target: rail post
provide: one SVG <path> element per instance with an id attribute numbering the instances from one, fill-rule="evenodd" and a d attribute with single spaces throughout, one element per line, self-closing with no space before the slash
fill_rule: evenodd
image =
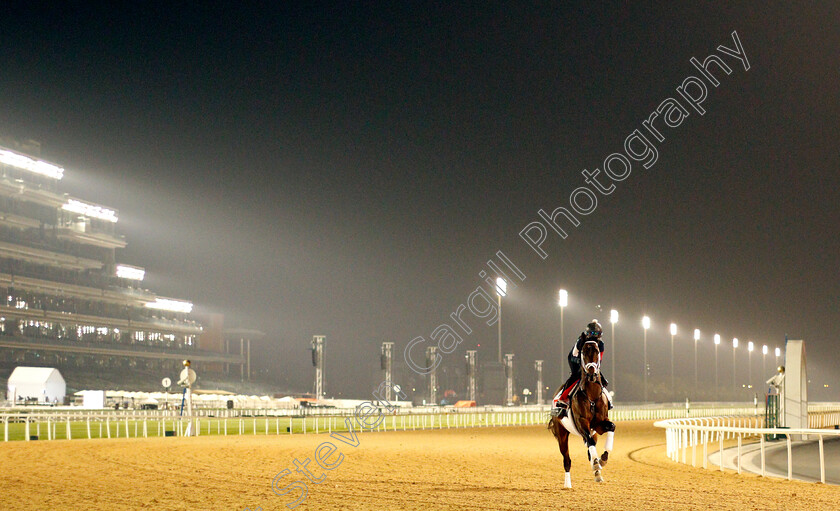
<path id="1" fill-rule="evenodd" d="M 761 468 L 761 474 L 763 477 L 766 476 L 765 455 L 765 435 L 760 435 L 760 446 Z"/>
<path id="2" fill-rule="evenodd" d="M 821 483 L 825 484 L 825 464 L 824 449 L 823 436 L 819 434 L 819 441 L 820 473 L 820 477 Z"/>
<path id="3" fill-rule="evenodd" d="M 791 439 L 791 435 L 787 433 L 786 437 L 787 449 L 788 475 L 788 480 L 792 480 L 792 454 Z"/>

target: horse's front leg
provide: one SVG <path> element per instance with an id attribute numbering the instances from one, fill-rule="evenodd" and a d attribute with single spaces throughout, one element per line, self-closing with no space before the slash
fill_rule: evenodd
<path id="1" fill-rule="evenodd" d="M 588 456 L 591 462 L 591 466 L 595 478 L 595 482 L 603 482 L 603 479 L 601 475 L 601 460 L 597 457 L 596 442 L 596 437 L 590 434 L 588 428 L 584 436 L 584 440 L 586 443 L 588 450 Z"/>
<path id="2" fill-rule="evenodd" d="M 606 420 L 599 423 L 595 429 L 596 433 L 606 436 L 605 446 L 605 450 L 600 459 L 600 464 L 602 467 L 608 462 L 609 454 L 613 448 L 615 425 L 613 422 Z"/>
<path id="3" fill-rule="evenodd" d="M 599 460 L 596 447 L 596 439 L 590 432 L 589 422 L 585 424 L 580 425 L 585 427 L 580 430 L 582 434 L 584 443 L 587 447 L 588 453 L 588 459 L 590 460 L 593 470 L 600 468 Z"/>

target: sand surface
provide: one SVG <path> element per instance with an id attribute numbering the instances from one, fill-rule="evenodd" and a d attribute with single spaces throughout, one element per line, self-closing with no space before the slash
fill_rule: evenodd
<path id="1" fill-rule="evenodd" d="M 564 491 L 562 461 L 555 440 L 543 426 L 375 433 L 359 433 L 357 448 L 325 435 L 257 436 L 12 442 L 0 445 L 0 508 L 11 510 L 54 509 L 245 510 L 281 510 L 301 493 L 296 491 L 281 497 L 272 492 L 272 478 L 286 468 L 292 473 L 280 481 L 280 486 L 306 478 L 295 471 L 293 460 L 309 458 L 313 477 L 327 476 L 319 485 L 307 481 L 308 495 L 296 510 L 396 510 L 631 509 L 635 510 L 678 509 L 839 509 L 840 487 L 788 481 L 695 468 L 670 462 L 664 455 L 664 432 L 648 422 L 621 422 L 616 425 L 615 450 L 603 473 L 606 483 L 595 483 L 579 438 L 572 443 L 572 489 Z M 315 448 L 325 441 L 334 442 L 344 458 L 328 472 L 316 464 Z M 326 463 L 338 463 L 338 451 L 325 458 Z"/>

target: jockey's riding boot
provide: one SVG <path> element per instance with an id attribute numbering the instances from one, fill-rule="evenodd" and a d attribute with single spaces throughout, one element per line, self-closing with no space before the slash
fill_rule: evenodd
<path id="1" fill-rule="evenodd" d="M 602 372 L 600 375 L 602 383 L 603 386 L 606 387 L 609 385 L 609 382 L 603 374 Z"/>

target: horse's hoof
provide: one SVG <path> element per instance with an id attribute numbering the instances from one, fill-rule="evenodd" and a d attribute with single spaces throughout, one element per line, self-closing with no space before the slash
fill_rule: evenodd
<path id="1" fill-rule="evenodd" d="M 572 488 L 571 483 L 568 483 L 564 485 L 564 489 L 570 489 Z"/>
<path id="2" fill-rule="evenodd" d="M 604 478 L 599 474 L 601 473 L 596 473 L 595 478 L 595 482 L 599 483 L 604 482 Z"/>
<path id="3" fill-rule="evenodd" d="M 593 471 L 597 471 L 601 469 L 602 468 L 601 466 L 600 459 L 596 458 L 593 460 L 592 461 L 592 469 Z"/>

